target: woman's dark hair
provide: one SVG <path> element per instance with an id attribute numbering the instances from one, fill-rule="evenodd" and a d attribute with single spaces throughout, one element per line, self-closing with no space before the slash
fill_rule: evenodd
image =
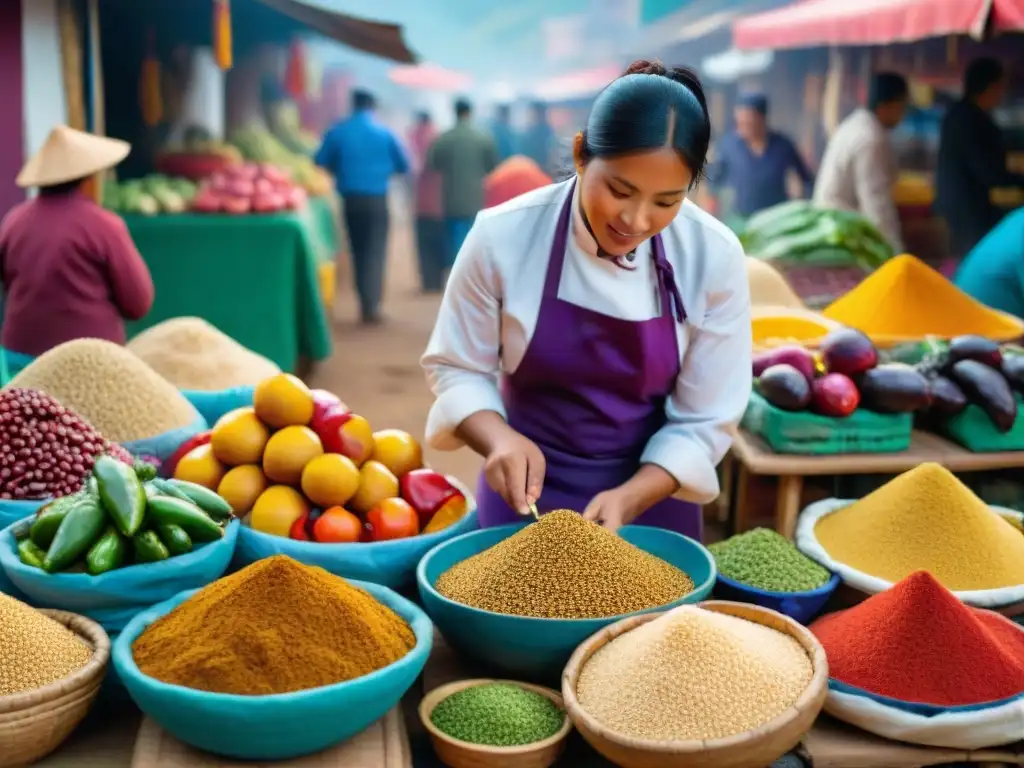
<path id="1" fill-rule="evenodd" d="M 686 68 L 667 68 L 659 62 L 639 60 L 632 63 L 620 77 L 605 88 L 595 99 L 582 138 L 582 158 L 585 163 L 592 157 L 608 158 L 670 146 L 682 156 L 693 174 L 692 187 L 703 177 L 711 135 L 710 120 L 704 91 L 697 74 Z"/>
<path id="2" fill-rule="evenodd" d="M 868 97 L 868 105 L 870 109 L 875 109 L 881 105 L 906 100 L 909 94 L 909 89 L 907 81 L 902 75 L 891 72 L 879 72 L 874 75 L 870 81 Z"/>
<path id="3" fill-rule="evenodd" d="M 81 186 L 89 177 L 88 176 L 61 183 L 39 187 L 38 192 L 41 197 L 55 197 L 72 193 L 80 188 Z"/>
<path id="4" fill-rule="evenodd" d="M 964 79 L 964 87 L 965 95 L 969 98 L 980 96 L 992 86 L 1003 79 L 1006 70 L 998 59 L 983 57 L 972 61 L 966 69 Z"/>

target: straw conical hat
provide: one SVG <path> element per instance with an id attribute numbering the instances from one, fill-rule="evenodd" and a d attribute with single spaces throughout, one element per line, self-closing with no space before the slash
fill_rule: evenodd
<path id="1" fill-rule="evenodd" d="M 22 168 L 16 179 L 18 187 L 49 186 L 84 178 L 117 165 L 127 156 L 130 150 L 130 144 L 121 140 L 98 136 L 60 125 L 52 129 L 43 146 Z"/>

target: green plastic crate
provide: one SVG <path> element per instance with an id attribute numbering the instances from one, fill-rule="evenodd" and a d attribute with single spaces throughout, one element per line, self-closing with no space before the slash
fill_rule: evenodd
<path id="1" fill-rule="evenodd" d="M 958 415 L 949 419 L 942 428 L 946 436 L 968 450 L 979 453 L 1024 451 L 1024 399 L 1016 395 L 1018 410 L 1018 416 L 1011 430 L 1005 433 L 999 432 L 989 417 L 981 407 L 973 404 L 969 405 Z"/>
<path id="2" fill-rule="evenodd" d="M 757 393 L 753 391 L 742 421 L 743 428 L 762 437 L 775 453 L 810 455 L 831 455 L 853 453 L 893 453 L 907 450 L 910 444 L 914 417 L 910 414 L 880 414 L 860 408 L 847 418 L 826 417 L 808 412 L 789 412 L 773 406 Z"/>

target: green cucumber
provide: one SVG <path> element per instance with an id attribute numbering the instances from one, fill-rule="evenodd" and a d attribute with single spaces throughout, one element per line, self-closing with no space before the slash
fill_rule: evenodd
<path id="1" fill-rule="evenodd" d="M 125 540 L 114 525 L 110 525 L 103 534 L 89 550 L 86 556 L 86 573 L 95 576 L 119 568 L 124 564 L 127 548 Z"/>
<path id="2" fill-rule="evenodd" d="M 178 489 L 215 520 L 221 521 L 229 519 L 233 516 L 233 510 L 229 503 L 215 492 L 205 487 L 192 482 L 174 479 L 164 480 L 163 483 Z"/>

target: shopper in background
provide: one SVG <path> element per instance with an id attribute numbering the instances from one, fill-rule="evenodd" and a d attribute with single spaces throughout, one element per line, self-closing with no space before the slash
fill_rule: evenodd
<path id="1" fill-rule="evenodd" d="M 96 136 L 64 126 L 53 128 L 42 148 L 23 167 L 16 180 L 18 187 L 39 187 L 39 195 L 16 206 L 0 221 L 0 282 L 4 293 L 2 339 L 4 350 L 33 358 L 64 342 L 83 337 L 99 338 L 122 344 L 126 341 L 125 321 L 143 318 L 153 305 L 154 289 L 149 270 L 136 248 L 122 218 L 99 207 L 99 173 L 117 165 L 129 154 L 130 145 L 123 141 Z"/>
<path id="2" fill-rule="evenodd" d="M 813 198 L 818 207 L 859 212 L 876 226 L 898 254 L 903 251 L 903 243 L 899 216 L 893 197 L 893 188 L 898 170 L 888 133 L 902 122 L 908 106 L 909 90 L 905 79 L 896 73 L 877 73 L 871 81 L 867 106 L 856 110 L 841 123 L 832 137 L 823 156 Z"/>
<path id="3" fill-rule="evenodd" d="M 1006 73 L 1000 61 L 983 57 L 970 63 L 965 73 L 963 99 L 952 106 L 946 114 L 941 127 L 936 179 L 936 210 L 946 221 L 950 232 L 953 257 L 963 257 L 999 222 L 1005 212 L 991 201 L 992 189 L 1024 185 L 1024 177 L 1009 172 L 1006 163 L 1006 151 L 1002 131 L 989 114 L 1003 101 L 1006 89 Z"/>
<path id="4" fill-rule="evenodd" d="M 473 125 L 471 104 L 464 98 L 455 102 L 456 125 L 444 133 L 435 141 L 428 154 L 428 166 L 442 177 L 443 206 L 447 239 L 446 267 L 450 269 L 459 250 L 474 221 L 476 215 L 483 207 L 484 178 L 498 165 L 496 145 L 490 136 Z"/>
<path id="5" fill-rule="evenodd" d="M 531 106 L 532 116 L 530 125 L 526 128 L 519 140 L 518 152 L 532 159 L 548 176 L 555 177 L 557 170 L 557 140 L 554 130 L 548 121 L 547 106 L 542 102 L 536 102 Z"/>
<path id="6" fill-rule="evenodd" d="M 426 166 L 429 149 L 437 137 L 437 131 L 428 112 L 419 112 L 409 136 L 409 142 L 415 173 L 416 240 L 422 290 L 426 292 L 436 292 L 442 289 L 446 247 L 441 191 L 441 176 Z"/>
<path id="7" fill-rule="evenodd" d="M 1020 209 L 1007 216 L 972 249 L 960 266 L 955 277 L 956 285 L 974 298 L 992 308 L 1024 318 L 1024 209 Z"/>
<path id="8" fill-rule="evenodd" d="M 369 92 L 358 90 L 353 93 L 353 112 L 350 117 L 332 126 L 327 132 L 315 157 L 316 163 L 334 175 L 337 190 L 343 201 L 344 217 L 352 252 L 355 282 L 364 325 L 380 322 L 379 307 L 383 290 L 389 225 L 387 194 L 390 181 L 393 176 L 410 172 L 405 153 L 393 132 L 374 116 L 375 99 Z"/>
<path id="9" fill-rule="evenodd" d="M 768 112 L 768 100 L 763 94 L 746 94 L 740 98 L 734 113 L 735 129 L 720 140 L 716 149 L 716 162 L 709 179 L 714 191 L 726 188 L 731 190 L 733 200 L 730 213 L 745 218 L 757 212 L 788 200 L 787 179 L 790 172 L 795 172 L 803 183 L 806 196 L 811 196 L 813 177 L 792 141 L 782 134 L 769 129 L 767 120 Z"/>
<path id="10" fill-rule="evenodd" d="M 511 122 L 511 109 L 509 105 L 499 105 L 496 110 L 495 117 L 491 126 L 491 132 L 496 146 L 499 163 L 516 154 L 515 137 Z"/>

